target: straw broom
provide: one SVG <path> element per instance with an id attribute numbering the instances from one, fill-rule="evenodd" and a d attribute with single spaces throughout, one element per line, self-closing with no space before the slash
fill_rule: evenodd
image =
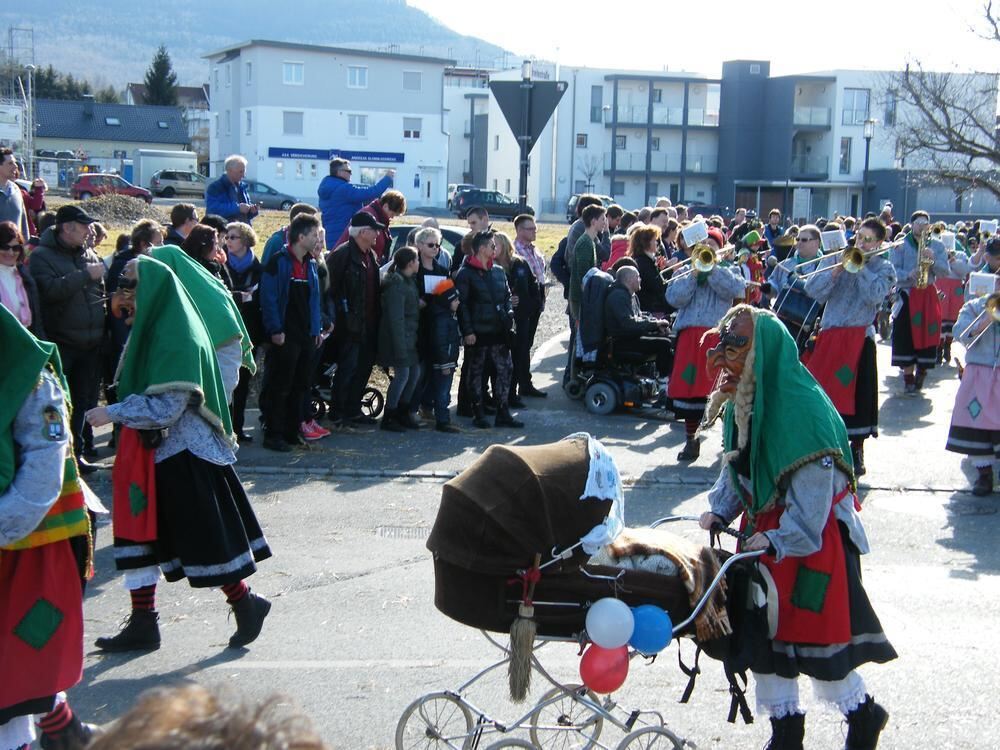
<path id="1" fill-rule="evenodd" d="M 527 588 L 519 607 L 518 618 L 512 623 L 510 633 L 510 661 L 508 671 L 509 687 L 511 699 L 517 703 L 523 702 L 530 688 L 531 668 L 531 657 L 538 624 L 533 620 L 534 610 L 532 601 L 536 583 L 539 577 L 541 554 L 536 554 L 532 568 L 526 576 Z"/>

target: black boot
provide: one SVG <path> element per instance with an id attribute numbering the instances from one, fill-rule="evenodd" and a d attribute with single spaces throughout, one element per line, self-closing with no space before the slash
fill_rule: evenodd
<path id="1" fill-rule="evenodd" d="M 860 477 L 866 473 L 866 469 L 864 461 L 864 456 L 863 443 L 852 444 L 852 455 L 856 477 Z"/>
<path id="2" fill-rule="evenodd" d="M 95 642 L 96 647 L 107 652 L 120 652 L 144 650 L 157 650 L 160 646 L 160 635 L 158 627 L 158 613 L 154 611 L 140 610 L 133 610 L 119 633 L 112 637 L 100 637 Z"/>
<path id="3" fill-rule="evenodd" d="M 916 391 L 920 392 L 923 388 L 927 373 L 926 369 L 918 367 L 916 370 L 914 380 Z"/>
<path id="4" fill-rule="evenodd" d="M 421 423 L 416 420 L 409 410 L 409 404 L 403 403 L 401 402 L 397 410 L 396 415 L 397 422 L 404 428 L 417 430 L 421 428 Z"/>
<path id="5" fill-rule="evenodd" d="M 846 715 L 848 723 L 848 732 L 845 746 L 845 750 L 873 750 L 877 747 L 879 735 L 888 722 L 889 714 L 881 705 L 877 704 L 870 695 L 866 695 L 865 701 Z"/>
<path id="6" fill-rule="evenodd" d="M 272 604 L 264 598 L 249 591 L 244 597 L 231 606 L 237 623 L 237 630 L 231 637 L 229 641 L 229 648 L 236 648 L 244 646 L 252 642 L 259 636 L 264 620 L 268 614 Z"/>
<path id="7" fill-rule="evenodd" d="M 678 455 L 678 460 L 683 461 L 693 461 L 700 457 L 700 439 L 696 437 L 692 437 L 687 439 L 684 447 Z"/>
<path id="8" fill-rule="evenodd" d="M 977 496 L 985 496 L 991 494 L 993 490 L 993 474 L 991 466 L 987 466 L 978 468 L 978 476 L 972 488 L 972 493 Z"/>
<path id="9" fill-rule="evenodd" d="M 405 427 L 397 421 L 397 411 L 399 410 L 386 407 L 384 411 L 380 424 L 380 429 L 382 430 L 396 432 L 405 432 Z"/>
<path id="10" fill-rule="evenodd" d="M 805 715 L 800 713 L 794 713 L 779 719 L 771 718 L 772 734 L 771 739 L 763 750 L 803 750 L 804 730 L 804 721 Z"/>
<path id="11" fill-rule="evenodd" d="M 473 420 L 473 425 L 478 428 L 483 429 L 489 428 L 490 426 L 489 422 L 485 419 L 483 404 L 472 404 Z"/>
<path id="12" fill-rule="evenodd" d="M 950 339 L 942 344 L 943 356 L 943 363 L 946 367 L 951 361 L 951 345 L 952 341 Z"/>
<path id="13" fill-rule="evenodd" d="M 82 722 L 75 713 L 72 719 L 68 725 L 57 733 L 51 734 L 42 733 L 40 740 L 40 747 L 44 750 L 81 750 L 89 745 L 92 740 L 104 733 L 98 726 Z"/>
<path id="14" fill-rule="evenodd" d="M 524 423 L 514 418 L 511 414 L 508 406 L 504 406 L 498 408 L 494 424 L 498 427 L 524 428 Z"/>

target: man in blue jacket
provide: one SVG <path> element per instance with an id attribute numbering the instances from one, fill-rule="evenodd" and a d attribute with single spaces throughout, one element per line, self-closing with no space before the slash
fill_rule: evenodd
<path id="1" fill-rule="evenodd" d="M 264 404 L 265 438 L 262 445 L 269 450 L 288 452 L 295 445 L 304 444 L 299 429 L 304 419 L 303 408 L 306 392 L 309 387 L 314 352 L 322 344 L 321 331 L 320 290 L 317 268 L 312 253 L 321 240 L 320 221 L 315 215 L 303 213 L 293 218 L 288 231 L 288 245 L 271 257 L 263 269 L 260 284 L 260 300 L 264 329 L 272 344 L 267 357 L 267 392 Z"/>
<path id="2" fill-rule="evenodd" d="M 205 193 L 206 214 L 215 214 L 223 217 L 228 222 L 238 221 L 250 224 L 259 211 L 258 206 L 251 203 L 247 184 L 244 179 L 248 160 L 239 155 L 231 155 L 225 160 L 224 167 L 225 173 L 207 186 Z"/>
<path id="3" fill-rule="evenodd" d="M 389 169 L 381 180 L 372 186 L 355 185 L 350 182 L 352 171 L 350 161 L 342 158 L 335 158 L 330 161 L 330 175 L 323 178 L 318 188 L 319 206 L 326 235 L 327 249 L 332 250 L 353 216 L 369 202 L 381 196 L 383 192 L 393 187 L 395 170 Z"/>

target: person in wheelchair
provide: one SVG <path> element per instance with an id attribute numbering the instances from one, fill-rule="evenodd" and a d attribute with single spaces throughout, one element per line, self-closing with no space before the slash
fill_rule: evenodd
<path id="1" fill-rule="evenodd" d="M 613 363 L 633 362 L 648 355 L 655 355 L 657 371 L 661 375 L 669 372 L 672 365 L 673 353 L 667 334 L 669 330 L 669 320 L 655 318 L 641 311 L 637 295 L 641 287 L 640 272 L 632 265 L 623 265 L 617 269 L 614 283 L 608 288 L 604 303 L 604 315 L 605 333 L 610 342 L 610 350 Z"/>

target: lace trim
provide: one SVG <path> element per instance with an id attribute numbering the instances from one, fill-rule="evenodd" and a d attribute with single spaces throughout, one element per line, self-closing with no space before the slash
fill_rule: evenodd
<path id="1" fill-rule="evenodd" d="M 804 713 L 800 708 L 798 700 L 785 701 L 769 705 L 762 703 L 758 698 L 757 703 L 758 713 L 765 713 L 775 719 L 781 719 L 794 714 Z"/>

